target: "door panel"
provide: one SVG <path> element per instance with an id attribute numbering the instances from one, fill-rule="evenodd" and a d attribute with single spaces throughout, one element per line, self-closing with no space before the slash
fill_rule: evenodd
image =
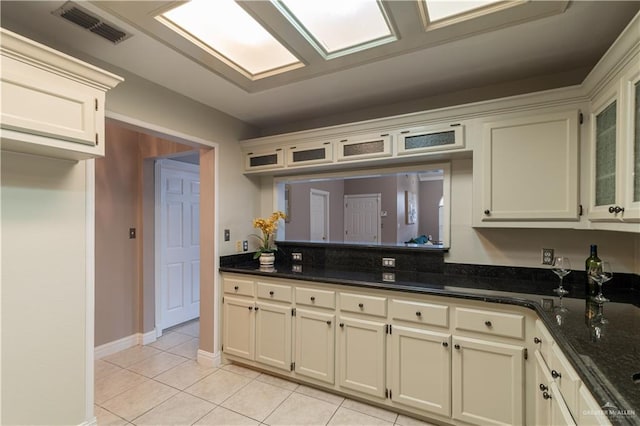
<path id="1" fill-rule="evenodd" d="M 475 424 L 498 425 L 522 425 L 524 421 L 524 362 L 523 347 L 469 338 L 453 337 L 453 343 L 454 347 L 452 356 L 453 418 Z"/>
<path id="2" fill-rule="evenodd" d="M 200 288 L 199 271 L 200 254 L 199 239 L 199 175 L 197 166 L 169 160 L 158 161 L 157 178 L 159 185 L 159 197 L 160 213 L 158 230 L 160 235 L 156 237 L 160 245 L 159 274 L 159 293 L 158 328 L 162 330 L 198 317 L 199 313 Z"/>
<path id="3" fill-rule="evenodd" d="M 385 324 L 375 321 L 362 320 L 353 318 L 341 317 L 339 334 L 340 380 L 340 386 L 378 397 L 384 397 L 385 393 L 386 358 L 385 339 Z"/>
<path id="4" fill-rule="evenodd" d="M 292 318 L 291 307 L 258 302 L 256 306 L 256 361 L 285 370 L 290 371 L 292 358 L 291 356 L 292 348 Z"/>
<path id="5" fill-rule="evenodd" d="M 255 348 L 255 329 L 254 302 L 249 299 L 243 299 L 225 296 L 223 304 L 223 352 L 250 360 L 254 360 Z"/>
<path id="6" fill-rule="evenodd" d="M 335 315 L 296 308 L 295 333 L 296 339 L 295 362 L 295 373 L 333 384 L 335 367 Z"/>
<path id="7" fill-rule="evenodd" d="M 380 194 L 368 194 L 366 195 L 345 195 L 344 225 L 345 227 L 345 242 L 363 242 L 375 244 L 380 244 Z"/>
<path id="8" fill-rule="evenodd" d="M 450 416 L 451 408 L 451 369 L 450 346 L 451 336 L 447 334 L 394 325 L 391 334 L 391 355 L 392 399 L 394 403 L 400 403 L 415 408 L 432 412 L 446 416 Z"/>

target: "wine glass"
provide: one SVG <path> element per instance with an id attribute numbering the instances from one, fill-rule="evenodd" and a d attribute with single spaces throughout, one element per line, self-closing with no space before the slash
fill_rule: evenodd
<path id="1" fill-rule="evenodd" d="M 588 273 L 591 278 L 598 284 L 599 288 L 599 293 L 594 297 L 594 301 L 600 304 L 610 301 L 603 296 L 602 289 L 602 285 L 612 279 L 613 273 L 609 262 L 604 261 L 600 261 L 593 264 L 589 267 Z"/>
<path id="2" fill-rule="evenodd" d="M 563 278 L 571 272 L 571 268 L 570 261 L 568 257 L 555 257 L 552 264 L 552 271 L 558 276 L 560 280 L 560 284 L 558 288 L 554 289 L 554 291 L 559 297 L 563 297 L 564 295 L 569 294 L 567 290 L 563 288 Z"/>

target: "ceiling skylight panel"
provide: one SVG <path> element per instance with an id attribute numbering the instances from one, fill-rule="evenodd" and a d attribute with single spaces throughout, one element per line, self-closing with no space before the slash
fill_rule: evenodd
<path id="1" fill-rule="evenodd" d="M 376 0 L 325 0 L 321 1 L 305 0 L 272 0 L 273 3 L 307 39 L 312 44 L 325 56 L 330 56 L 339 52 L 350 53 L 379 45 L 396 39 L 392 31 L 380 2 Z"/>
<path id="2" fill-rule="evenodd" d="M 301 62 L 281 44 L 249 14 L 233 0 L 192 0 L 158 16 L 160 21 L 192 42 L 215 52 L 230 65 L 241 69 L 252 76 L 279 69 L 288 68 Z"/>
<path id="3" fill-rule="evenodd" d="M 427 6 L 429 18 L 431 22 L 448 18 L 455 15 L 463 14 L 488 5 L 500 2 L 502 0 L 424 0 Z"/>

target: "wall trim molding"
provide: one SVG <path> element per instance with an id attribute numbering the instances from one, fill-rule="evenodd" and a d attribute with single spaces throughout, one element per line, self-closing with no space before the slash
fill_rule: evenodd
<path id="1" fill-rule="evenodd" d="M 94 348 L 94 359 L 97 360 L 113 354 L 120 351 L 139 345 L 145 345 L 156 341 L 156 331 L 154 329 L 145 333 L 136 333 L 107 343 Z"/>
<path id="2" fill-rule="evenodd" d="M 197 352 L 197 362 L 202 365 L 206 367 L 219 367 L 221 364 L 221 356 L 220 352 L 213 353 L 199 349 Z"/>
<path id="3" fill-rule="evenodd" d="M 82 423 L 78 426 L 98 426 L 97 417 L 94 416 L 93 418 Z"/>

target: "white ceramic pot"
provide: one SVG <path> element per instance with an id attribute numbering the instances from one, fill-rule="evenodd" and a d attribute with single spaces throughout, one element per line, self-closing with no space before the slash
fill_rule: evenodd
<path id="1" fill-rule="evenodd" d="M 260 266 L 263 267 L 272 267 L 274 266 L 275 258 L 275 253 L 271 252 L 267 252 L 269 253 L 261 253 L 260 258 L 259 256 Z"/>

